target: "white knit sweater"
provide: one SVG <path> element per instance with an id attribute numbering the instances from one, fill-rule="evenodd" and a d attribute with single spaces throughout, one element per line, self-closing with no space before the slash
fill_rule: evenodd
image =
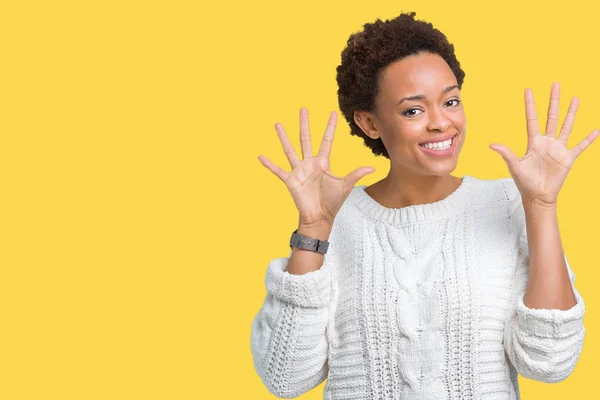
<path id="1" fill-rule="evenodd" d="M 383 207 L 364 191 L 366 186 L 355 186 L 337 215 L 329 238 L 330 246 L 321 269 L 301 275 L 290 274 L 285 271 L 289 257 L 272 259 L 266 271 L 266 299 L 252 323 L 251 348 L 255 368 L 267 389 L 277 397 L 292 398 L 305 393 L 325 380 L 324 399 L 410 399 L 451 400 L 520 399 L 517 373 L 527 378 L 547 382 L 563 381 L 573 370 L 581 352 L 585 333 L 583 322 L 585 307 L 579 292 L 574 288 L 577 304 L 569 310 L 527 308 L 522 301 L 528 277 L 528 250 L 524 212 L 519 192 L 512 178 L 485 180 L 465 175 L 462 184 L 442 201 L 395 209 Z M 573 284 L 575 277 L 567 261 L 568 272 Z"/>

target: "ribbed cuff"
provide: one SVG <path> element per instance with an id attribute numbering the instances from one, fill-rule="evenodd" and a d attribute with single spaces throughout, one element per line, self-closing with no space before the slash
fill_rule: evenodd
<path id="1" fill-rule="evenodd" d="M 289 261 L 290 257 L 283 257 L 272 260 L 268 266 L 265 280 L 267 292 L 282 300 L 301 307 L 314 308 L 320 308 L 328 306 L 331 296 L 331 276 L 326 264 L 318 270 L 309 272 L 301 275 L 291 274 L 285 270 Z"/>
<path id="2" fill-rule="evenodd" d="M 583 329 L 583 319 L 585 311 L 585 305 L 582 298 L 575 288 L 574 292 L 577 302 L 572 308 L 566 310 L 554 309 L 533 309 L 526 306 L 523 300 L 525 292 L 519 296 L 517 308 L 518 321 L 520 329 L 531 335 L 541 337 L 562 338 L 570 336 Z"/>

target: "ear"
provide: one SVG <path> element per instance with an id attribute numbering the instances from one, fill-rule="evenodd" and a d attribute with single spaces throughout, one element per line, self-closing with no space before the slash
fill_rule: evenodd
<path id="1" fill-rule="evenodd" d="M 372 139 L 376 139 L 380 138 L 380 133 L 375 121 L 373 114 L 369 112 L 363 111 L 354 111 L 354 121 L 365 134 Z"/>

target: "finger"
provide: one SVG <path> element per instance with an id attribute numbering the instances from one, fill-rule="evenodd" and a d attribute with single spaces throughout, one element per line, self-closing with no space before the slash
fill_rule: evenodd
<path id="1" fill-rule="evenodd" d="M 292 169 L 296 167 L 301 162 L 287 136 L 283 127 L 281 123 L 276 123 L 275 128 L 278 134 L 279 139 L 281 143 L 287 158 L 291 165 Z"/>
<path id="2" fill-rule="evenodd" d="M 587 137 L 570 150 L 573 159 L 576 159 L 594 140 L 598 137 L 599 131 L 597 130 L 592 131 Z"/>
<path id="3" fill-rule="evenodd" d="M 548 111 L 548 116 L 545 133 L 546 135 L 550 135 L 555 138 L 559 119 L 559 106 L 560 92 L 560 88 L 559 84 L 554 82 L 551 89 L 550 100 Z"/>
<path id="4" fill-rule="evenodd" d="M 366 175 L 375 171 L 374 167 L 361 167 L 353 171 L 343 178 L 344 184 L 344 193 L 354 188 L 355 184 Z"/>
<path id="5" fill-rule="evenodd" d="M 511 173 L 515 172 L 519 159 L 512 150 L 505 146 L 501 144 L 494 144 L 489 145 L 489 148 L 498 153 L 503 158 L 507 165 Z"/>
<path id="6" fill-rule="evenodd" d="M 528 138 L 530 138 L 530 143 L 532 137 L 539 134 L 539 127 L 538 122 L 534 100 L 532 90 L 529 88 L 525 88 L 525 107 L 527 124 Z"/>
<path id="7" fill-rule="evenodd" d="M 309 129 L 308 114 L 308 110 L 303 107 L 300 110 L 300 139 L 303 158 L 304 159 L 312 157 L 312 149 Z"/>
<path id="8" fill-rule="evenodd" d="M 572 130 L 574 123 L 574 121 L 578 106 L 579 102 L 578 98 L 574 97 L 572 100 L 568 111 L 562 126 L 561 131 L 557 139 L 566 146 Z"/>
<path id="9" fill-rule="evenodd" d="M 268 158 L 262 155 L 261 154 L 258 158 L 261 163 L 268 169 L 272 172 L 285 183 L 289 174 L 290 173 L 283 170 L 279 167 L 271 162 Z"/>
<path id="10" fill-rule="evenodd" d="M 326 129 L 322 140 L 318 154 L 324 158 L 329 159 L 331 151 L 337 120 L 337 114 L 334 110 L 330 115 Z"/>

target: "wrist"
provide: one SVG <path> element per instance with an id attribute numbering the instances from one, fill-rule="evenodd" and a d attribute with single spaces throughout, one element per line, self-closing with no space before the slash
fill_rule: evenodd
<path id="1" fill-rule="evenodd" d="M 332 228 L 332 224 L 323 223 L 322 224 L 318 224 L 304 225 L 300 224 L 297 231 L 298 234 L 323 241 L 327 241 L 330 235 Z"/>
<path id="2" fill-rule="evenodd" d="M 556 212 L 557 208 L 556 202 L 552 203 L 548 203 L 540 201 L 524 201 L 522 202 L 525 212 Z"/>

